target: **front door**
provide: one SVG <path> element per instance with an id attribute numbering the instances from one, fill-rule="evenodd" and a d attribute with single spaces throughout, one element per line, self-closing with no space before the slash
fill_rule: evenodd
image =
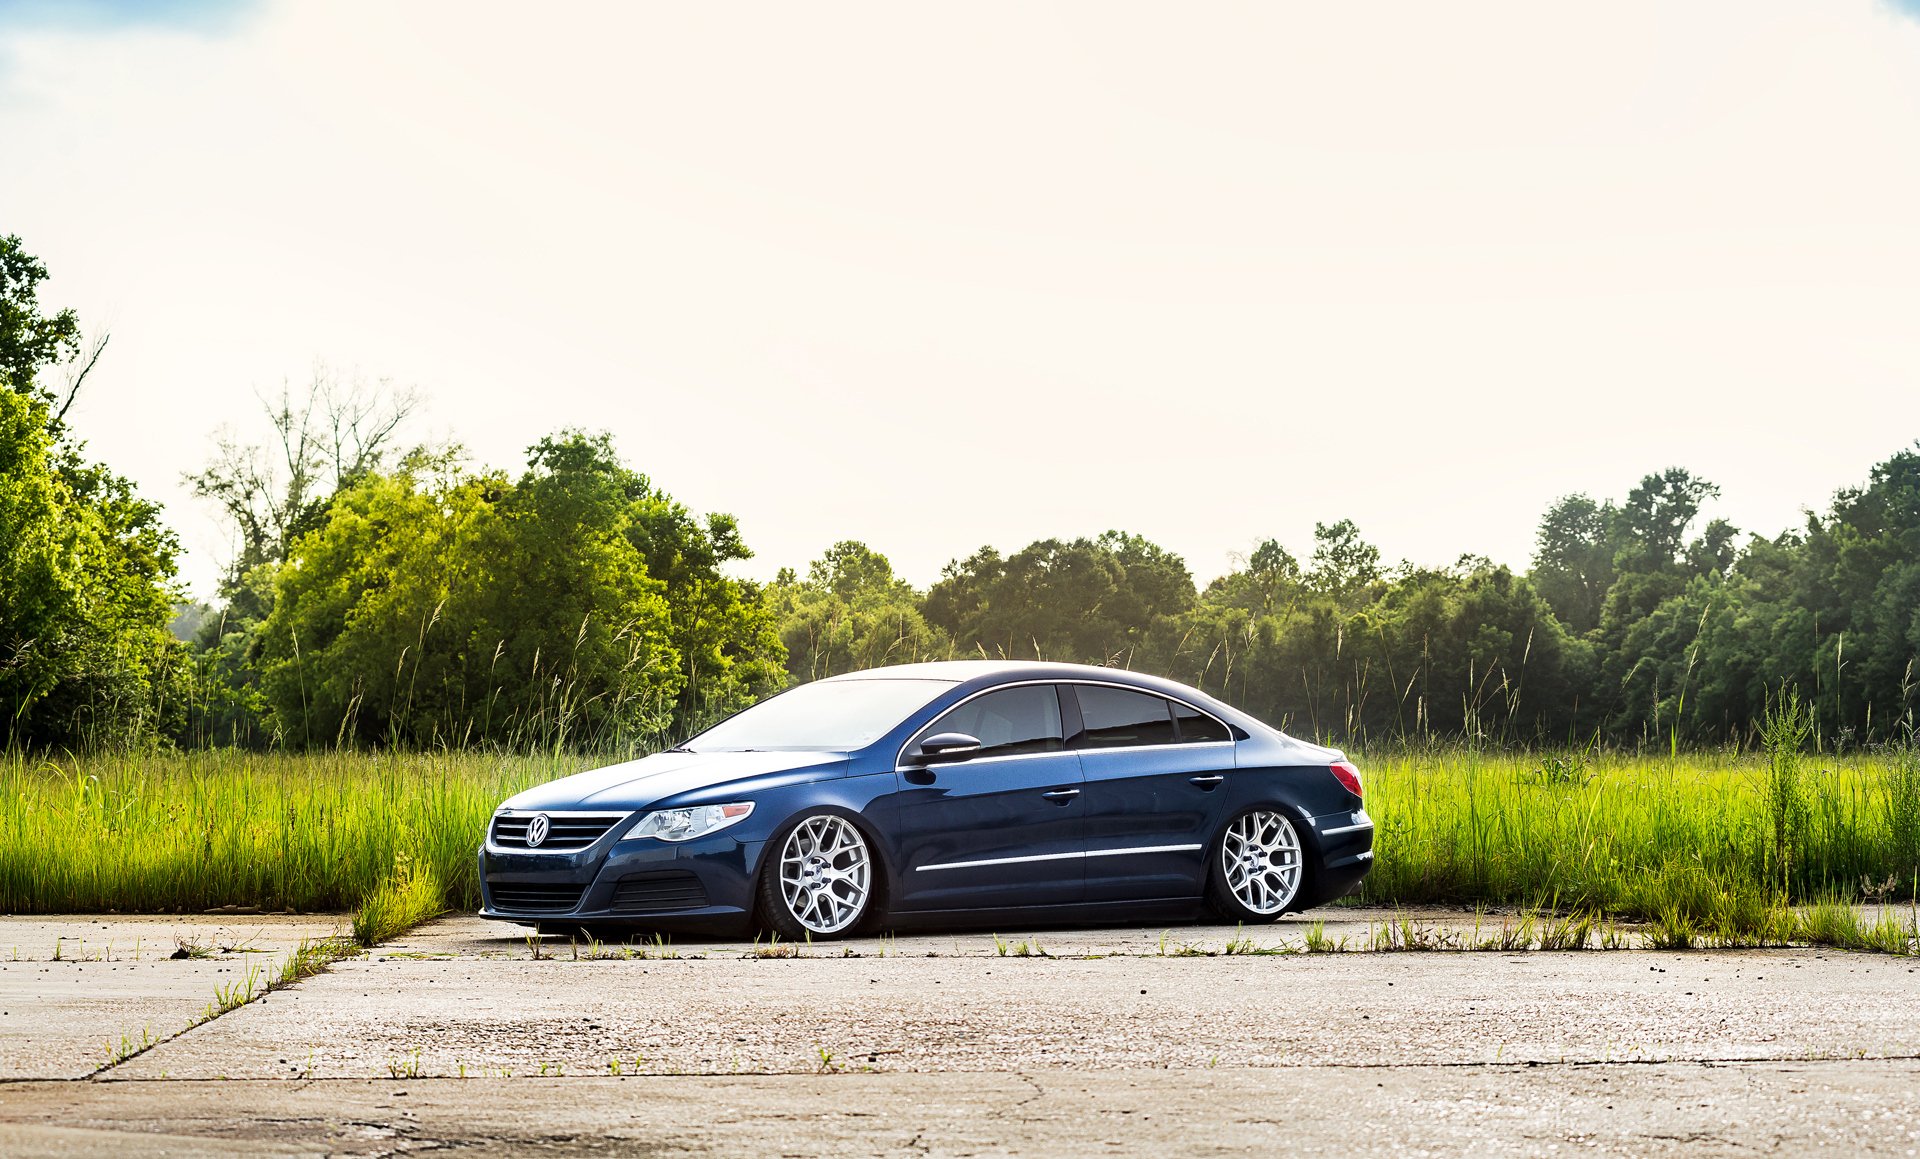
<path id="1" fill-rule="evenodd" d="M 915 739 L 940 733 L 963 733 L 981 740 L 980 752 L 967 759 L 898 770 L 900 892 L 892 907 L 901 910 L 946 910 L 1077 903 L 1082 898 L 1082 779 L 1078 755 L 1066 749 L 1058 691 L 1052 684 L 1031 684 L 993 690 L 961 703 L 921 731 Z"/>

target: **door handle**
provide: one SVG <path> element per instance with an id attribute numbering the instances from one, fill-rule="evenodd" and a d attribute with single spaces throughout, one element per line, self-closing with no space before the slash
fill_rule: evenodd
<path id="1" fill-rule="evenodd" d="M 1068 788 L 1049 791 L 1042 794 L 1045 798 L 1060 804 L 1066 804 L 1078 796 L 1082 790 L 1075 788 Z"/>
<path id="2" fill-rule="evenodd" d="M 1210 790 L 1221 784 L 1225 780 L 1224 775 L 1218 774 L 1191 776 L 1189 782 L 1205 790 Z"/>

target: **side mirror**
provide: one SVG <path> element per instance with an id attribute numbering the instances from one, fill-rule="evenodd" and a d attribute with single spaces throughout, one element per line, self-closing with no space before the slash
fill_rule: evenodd
<path id="1" fill-rule="evenodd" d="M 948 732 L 929 736 L 920 741 L 908 754 L 909 763 L 921 765 L 964 760 L 978 753 L 982 747 L 982 742 L 976 737 L 964 733 Z"/>

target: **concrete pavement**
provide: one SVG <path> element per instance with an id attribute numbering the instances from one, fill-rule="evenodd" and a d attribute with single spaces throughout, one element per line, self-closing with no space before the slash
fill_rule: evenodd
<path id="1" fill-rule="evenodd" d="M 666 1154 L 1106 1154 L 1146 1147 L 1185 1155 L 1304 1145 L 1341 1153 L 1745 1152 L 1828 1148 L 1906 1156 L 1920 1149 L 1920 961 L 1826 951 L 1280 954 L 1303 940 L 1304 922 L 1252 931 L 1203 927 L 924 935 L 794 947 L 697 942 L 620 947 L 526 939 L 524 932 L 456 916 L 207 1023 L 77 1083 L 101 1063 L 77 1051 L 126 1021 L 125 999 L 153 980 L 154 1000 L 177 1002 L 216 979 L 186 969 L 241 968 L 238 952 L 201 960 L 51 961 L 44 936 L 0 928 L 35 951 L 0 973 L 5 1076 L 36 1081 L 0 1083 L 0 1149 L 9 1153 L 401 1153 L 449 1145 L 478 1151 L 634 1149 Z M 1326 910 L 1326 936 L 1356 944 L 1390 915 Z M 1432 912 L 1419 918 L 1438 927 L 1472 925 L 1473 915 Z"/>

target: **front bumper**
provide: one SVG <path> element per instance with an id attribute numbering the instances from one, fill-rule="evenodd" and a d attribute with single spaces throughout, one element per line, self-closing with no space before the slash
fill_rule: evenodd
<path id="1" fill-rule="evenodd" d="M 483 918 L 529 925 L 613 925 L 665 929 L 742 927 L 752 916 L 755 890 L 754 875 L 764 843 L 724 832 L 686 842 L 672 843 L 649 837 L 603 842 L 574 853 L 534 853 L 485 846 L 478 852 Z"/>

